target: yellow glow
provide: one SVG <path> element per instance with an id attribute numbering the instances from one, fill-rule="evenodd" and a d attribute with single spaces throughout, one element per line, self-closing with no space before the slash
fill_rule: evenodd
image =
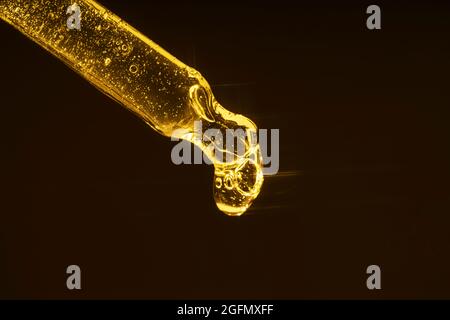
<path id="1" fill-rule="evenodd" d="M 175 130 L 183 129 L 188 133 L 178 138 L 185 139 L 199 146 L 213 162 L 215 169 L 215 176 L 213 182 L 214 198 L 219 209 L 228 215 L 240 215 L 245 212 L 259 193 L 263 182 L 262 163 L 259 145 L 246 141 L 245 155 L 237 155 L 233 162 L 222 162 L 212 153 L 205 142 L 194 138 L 194 122 L 199 121 L 220 130 L 231 129 L 242 129 L 248 132 L 256 132 L 256 125 L 246 117 L 229 112 L 216 101 L 207 82 L 199 72 L 185 65 L 111 12 L 92 0 L 79 0 L 75 1 L 61 0 L 0 0 L 0 17 L 12 25 L 58 58 L 102 91 L 139 116 L 156 131 L 170 137 Z M 79 6 L 81 14 L 81 30 L 67 28 L 67 20 L 70 16 L 66 9 L 74 3 Z"/>

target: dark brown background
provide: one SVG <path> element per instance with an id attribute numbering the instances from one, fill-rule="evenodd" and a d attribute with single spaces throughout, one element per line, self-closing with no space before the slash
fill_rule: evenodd
<path id="1" fill-rule="evenodd" d="M 170 151 L 174 143 L 151 130 L 139 119 L 109 99 L 53 57 L 6 24 L 0 22 L 1 109 L 0 298 L 450 298 L 450 203 L 449 56 L 450 6 L 447 1 L 398 2 L 394 5 L 377 2 L 382 8 L 382 31 L 368 31 L 365 26 L 367 2 L 310 1 L 232 2 L 148 2 L 136 1 L 100 1 L 185 63 L 197 68 L 210 82 L 219 101 L 233 111 L 246 114 L 262 128 L 280 128 L 281 175 L 267 178 L 260 196 L 249 213 L 239 218 L 226 217 L 215 208 L 212 196 L 212 167 L 204 165 L 176 166 L 170 162 Z M 65 268 L 72 263 L 82 267 L 82 292 L 67 291 Z M 366 290 L 366 266 L 377 263 L 382 269 L 382 291 Z"/>

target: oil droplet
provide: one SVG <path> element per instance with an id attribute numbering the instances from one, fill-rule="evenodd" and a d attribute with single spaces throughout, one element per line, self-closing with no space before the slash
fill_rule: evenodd
<path id="1" fill-rule="evenodd" d="M 222 179 L 219 177 L 217 177 L 215 182 L 216 186 L 216 187 L 220 189 L 222 186 Z"/>
<path id="2" fill-rule="evenodd" d="M 110 58 L 106 58 L 104 61 L 104 65 L 107 66 L 111 63 L 111 59 Z"/>
<path id="3" fill-rule="evenodd" d="M 58 46 L 59 44 L 63 39 L 64 41 L 64 36 L 63 35 L 59 35 L 58 37 L 57 35 L 57 40 L 55 42 Z M 56 33 L 55 36 L 56 38 Z"/>
<path id="4" fill-rule="evenodd" d="M 137 73 L 138 69 L 138 67 L 134 64 L 132 64 L 131 66 L 130 64 L 129 71 L 134 74 Z"/>
<path id="5" fill-rule="evenodd" d="M 229 190 L 233 189 L 233 179 L 231 175 L 229 174 L 227 174 L 224 179 L 224 184 L 225 188 Z"/>

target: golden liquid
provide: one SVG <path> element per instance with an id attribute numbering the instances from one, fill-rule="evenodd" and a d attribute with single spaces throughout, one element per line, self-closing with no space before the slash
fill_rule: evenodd
<path id="1" fill-rule="evenodd" d="M 204 129 L 210 128 L 227 129 L 242 129 L 250 134 L 256 132 L 256 125 L 244 116 L 232 113 L 221 106 L 215 99 L 208 84 L 199 72 L 185 65 L 118 17 L 94 1 L 90 0 L 77 0 L 81 15 L 81 30 L 67 28 L 67 20 L 70 16 L 66 9 L 75 2 L 68 0 L 0 0 L 0 17 L 61 60 L 105 93 L 139 116 L 154 129 L 165 136 L 172 136 L 175 130 L 183 129 L 184 133 L 178 137 L 198 145 L 214 164 L 215 172 L 213 187 L 214 198 L 219 209 L 228 215 L 240 215 L 245 212 L 259 193 L 263 182 L 261 154 L 258 144 L 250 143 L 250 137 L 245 142 L 245 154 L 238 154 L 233 150 L 225 150 L 235 153 L 235 161 L 224 162 L 212 152 L 209 143 L 195 138 L 194 129 L 194 121 L 202 121 Z"/>

